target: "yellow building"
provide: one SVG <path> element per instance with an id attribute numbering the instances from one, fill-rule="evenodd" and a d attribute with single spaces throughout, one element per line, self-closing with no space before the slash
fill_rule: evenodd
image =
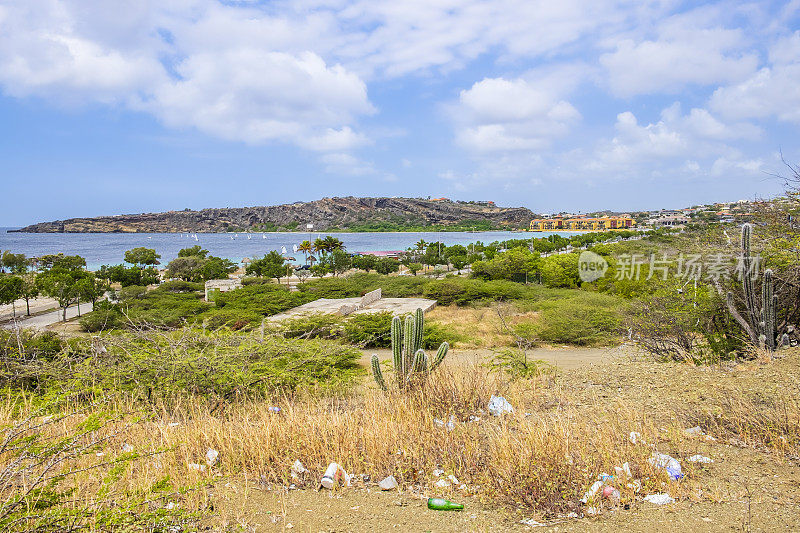
<path id="1" fill-rule="evenodd" d="M 579 217 L 577 218 L 558 218 L 536 219 L 532 220 L 530 224 L 530 231 L 603 231 L 629 229 L 635 227 L 635 221 L 629 217 L 607 217 L 587 218 Z"/>

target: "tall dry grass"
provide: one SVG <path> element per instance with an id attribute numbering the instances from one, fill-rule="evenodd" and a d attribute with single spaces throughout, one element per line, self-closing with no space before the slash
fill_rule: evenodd
<path id="1" fill-rule="evenodd" d="M 637 477 L 649 478 L 660 486 L 666 486 L 666 477 L 647 463 L 652 448 L 644 442 L 658 442 L 659 431 L 643 412 L 615 402 L 599 401 L 594 406 L 570 406 L 570 392 L 555 385 L 550 377 L 512 382 L 479 366 L 458 366 L 439 370 L 424 387 L 406 394 L 383 394 L 371 387 L 339 396 L 318 397 L 297 395 L 279 402 L 281 413 L 272 413 L 265 402 L 240 402 L 215 410 L 211 402 L 189 397 L 166 408 L 150 407 L 145 419 L 114 438 L 108 452 L 113 456 L 126 443 L 143 455 L 114 484 L 116 491 L 138 491 L 168 477 L 174 485 L 192 486 L 220 475 L 243 477 L 269 485 L 315 488 L 328 463 L 337 462 L 361 484 L 373 483 L 393 474 L 404 489 L 428 493 L 438 479 L 432 472 L 439 468 L 458 477 L 460 485 L 436 490 L 437 494 L 477 496 L 498 505 L 538 511 L 545 516 L 579 510 L 579 499 L 601 472 L 614 472 L 614 467 L 628 461 Z M 515 407 L 514 414 L 493 418 L 484 410 L 491 394 L 503 394 Z M 183 507 L 205 508 L 207 493 L 198 489 L 180 497 Z M 92 472 L 75 479 L 80 493 L 96 491 L 101 480 Z M 200 472 L 192 464 L 203 465 L 208 448 L 219 451 L 219 463 Z M 120 399 L 114 407 L 117 412 L 140 413 L 143 407 Z M 11 421 L 16 406 L 10 400 L 0 406 L 0 421 Z M 291 478 L 290 466 L 298 459 L 310 470 L 298 479 Z M 632 430 L 645 436 L 635 445 L 627 437 Z M 634 498 L 634 489 L 620 486 L 625 498 Z M 456 426 L 450 431 L 436 420 L 448 422 L 452 416 Z"/>

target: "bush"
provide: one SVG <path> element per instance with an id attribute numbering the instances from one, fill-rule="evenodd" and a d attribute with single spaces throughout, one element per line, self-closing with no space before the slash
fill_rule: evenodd
<path id="1" fill-rule="evenodd" d="M 332 339 L 340 337 L 342 332 L 342 318 L 336 315 L 320 313 L 314 313 L 295 318 L 287 319 L 281 321 L 278 327 L 284 337 L 289 338 L 313 338 Z"/>
<path id="2" fill-rule="evenodd" d="M 251 284 L 235 290 L 218 294 L 215 299 L 216 308 L 230 310 L 235 309 L 255 313 L 261 316 L 270 316 L 311 301 L 316 298 L 306 293 L 291 292 L 284 287 L 271 283 Z"/>
<path id="3" fill-rule="evenodd" d="M 602 345 L 614 342 L 621 328 L 624 301 L 617 298 L 582 291 L 577 293 L 573 297 L 539 302 L 535 305 L 540 311 L 537 322 L 523 322 L 513 327 L 515 333 L 531 342 L 541 341 L 555 344 L 592 345 Z"/>
<path id="4" fill-rule="evenodd" d="M 365 347 L 391 347 L 391 335 L 390 331 L 393 314 L 389 311 L 378 313 L 366 313 L 353 315 L 344 323 L 344 337 L 349 343 Z"/>
<path id="5" fill-rule="evenodd" d="M 167 281 L 158 286 L 155 290 L 165 292 L 183 293 L 186 292 L 197 292 L 204 291 L 205 287 L 204 283 L 196 283 L 180 280 L 170 280 L 172 281 Z"/>
<path id="6" fill-rule="evenodd" d="M 99 301 L 94 307 L 93 311 L 83 316 L 79 321 L 84 332 L 95 332 L 113 329 L 122 327 L 126 324 L 124 318 L 118 307 L 106 301 Z"/>

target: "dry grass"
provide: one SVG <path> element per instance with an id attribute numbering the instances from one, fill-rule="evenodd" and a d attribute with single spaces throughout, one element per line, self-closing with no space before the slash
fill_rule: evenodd
<path id="1" fill-rule="evenodd" d="M 681 457 L 697 446 L 681 430 L 698 422 L 710 434 L 768 447 L 779 453 L 798 453 L 800 422 L 795 356 L 765 365 L 739 365 L 735 371 L 646 362 L 627 362 L 617 368 L 591 369 L 589 373 L 511 381 L 478 366 L 444 365 L 424 388 L 405 395 L 380 393 L 370 386 L 339 396 L 298 395 L 280 400 L 281 414 L 270 413 L 267 402 L 235 402 L 213 412 L 211 403 L 189 396 L 167 408 L 148 407 L 147 420 L 132 425 L 108 446 L 106 461 L 117 454 L 124 441 L 143 454 L 163 449 L 158 455 L 141 457 L 113 484 L 115 492 L 134 492 L 169 477 L 174 485 L 186 486 L 215 481 L 219 475 L 259 482 L 262 486 L 315 488 L 328 463 L 335 461 L 356 476 L 357 487 L 393 474 L 405 489 L 425 493 L 433 489 L 435 468 L 454 474 L 465 486 L 436 491 L 446 496 L 475 496 L 496 505 L 536 511 L 540 517 L 581 510 L 579 498 L 597 476 L 627 461 L 642 484 L 641 494 L 620 484 L 624 504 L 648 493 L 667 491 L 678 500 L 703 498 L 714 501 L 721 497 L 696 472 L 704 467 L 683 462 L 688 478 L 680 483 L 671 482 L 646 461 L 654 449 Z M 517 408 L 513 414 L 498 419 L 483 411 L 491 394 L 502 394 Z M 27 409 L 16 395 L 0 405 L 0 423 L 10 423 Z M 178 498 L 183 509 L 204 509 L 211 495 L 204 490 L 195 490 Z M 103 482 L 96 472 L 88 471 L 74 479 L 80 494 L 91 495 Z M 219 463 L 201 473 L 188 464 L 202 464 L 209 447 L 219 451 Z M 142 407 L 119 399 L 112 412 L 141 412 Z M 298 458 L 310 472 L 292 480 L 290 467 Z M 452 415 L 458 423 L 451 432 L 433 420 L 448 421 Z M 632 430 L 643 435 L 636 445 L 627 437 Z M 116 424 L 99 432 L 118 429 Z"/>
<path id="2" fill-rule="evenodd" d="M 514 345 L 514 339 L 508 330 L 504 328 L 495 307 L 459 307 L 454 305 L 437 307 L 426 314 L 426 319 L 432 322 L 444 325 L 450 328 L 458 334 L 464 337 L 465 341 L 457 343 L 459 348 L 489 348 Z M 504 304 L 503 309 L 504 317 L 509 327 L 521 322 L 527 322 L 536 321 L 539 312 L 520 312 L 514 304 Z"/>

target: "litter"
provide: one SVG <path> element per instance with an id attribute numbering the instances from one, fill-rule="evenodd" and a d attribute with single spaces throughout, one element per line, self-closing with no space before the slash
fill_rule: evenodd
<path id="1" fill-rule="evenodd" d="M 439 479 L 434 485 L 438 488 L 446 488 L 451 486 L 450 482 L 444 479 Z"/>
<path id="2" fill-rule="evenodd" d="M 605 473 L 601 473 L 598 479 L 604 483 L 604 484 L 609 482 L 613 480 L 615 476 Z"/>
<path id="3" fill-rule="evenodd" d="M 603 481 L 596 481 L 589 489 L 584 495 L 584 496 L 580 501 L 585 504 L 594 497 L 597 492 L 603 487 Z"/>
<path id="4" fill-rule="evenodd" d="M 449 481 L 455 485 L 457 485 L 460 483 L 459 481 L 454 475 L 450 474 L 447 478 Z"/>
<path id="5" fill-rule="evenodd" d="M 219 452 L 216 450 L 209 448 L 206 454 L 206 463 L 209 467 L 213 467 L 218 462 Z"/>
<path id="6" fill-rule="evenodd" d="M 134 451 L 134 447 L 131 445 L 127 443 L 123 443 L 121 448 L 123 453 L 130 453 Z"/>
<path id="7" fill-rule="evenodd" d="M 180 423 L 178 422 L 172 422 L 168 424 L 169 429 L 170 428 L 172 428 L 180 426 Z"/>
<path id="8" fill-rule="evenodd" d="M 629 435 L 629 439 L 632 444 L 636 445 L 640 439 L 641 441 L 641 435 L 639 432 L 632 431 Z"/>
<path id="9" fill-rule="evenodd" d="M 672 480 L 678 480 L 684 477 L 680 464 L 677 460 L 668 455 L 657 452 L 653 452 L 652 456 L 647 460 L 650 464 L 658 468 L 664 469 Z"/>
<path id="10" fill-rule="evenodd" d="M 481 417 L 471 415 L 468 420 L 470 422 L 476 422 L 481 420 Z"/>
<path id="11" fill-rule="evenodd" d="M 392 474 L 379 482 L 379 486 L 382 490 L 386 491 L 395 489 L 400 486 Z"/>
<path id="12" fill-rule="evenodd" d="M 435 469 L 432 474 L 436 477 L 440 477 L 443 473 L 444 475 L 444 470 L 439 469 Z"/>
<path id="13" fill-rule="evenodd" d="M 204 472 L 206 470 L 206 466 L 196 463 L 190 463 L 186 466 L 191 470 L 195 470 L 200 472 Z"/>
<path id="14" fill-rule="evenodd" d="M 433 421 L 435 425 L 443 427 L 445 426 L 445 422 L 443 420 L 436 418 L 435 417 Z"/>
<path id="15" fill-rule="evenodd" d="M 446 425 L 448 432 L 452 431 L 455 429 L 457 418 L 453 415 L 451 415 Z"/>
<path id="16" fill-rule="evenodd" d="M 346 480 L 346 472 L 336 463 L 332 461 L 327 468 L 320 482 L 321 486 L 327 489 L 332 489 L 337 483 L 341 483 Z"/>
<path id="17" fill-rule="evenodd" d="M 695 427 L 684 429 L 683 433 L 688 436 L 702 436 L 704 433 L 700 427 L 699 426 L 695 426 Z"/>
<path id="18" fill-rule="evenodd" d="M 488 404 L 488 412 L 494 416 L 501 416 L 506 413 L 513 413 L 514 409 L 511 405 L 504 397 L 492 395 Z"/>
<path id="19" fill-rule="evenodd" d="M 632 478 L 633 476 L 631 472 L 630 467 L 628 462 L 624 462 L 622 468 L 625 474 L 628 478 Z"/>
<path id="20" fill-rule="evenodd" d="M 686 459 L 688 462 L 699 463 L 711 463 L 715 462 L 710 458 L 702 455 L 697 454 L 690 457 Z"/>
<path id="21" fill-rule="evenodd" d="M 656 494 L 645 496 L 644 499 L 646 501 L 652 503 L 656 505 L 663 505 L 668 504 L 675 503 L 675 500 L 668 495 L 670 494 L 664 493 Z"/>
<path id="22" fill-rule="evenodd" d="M 270 406 L 268 409 L 269 412 L 277 414 L 281 412 L 281 408 L 276 406 Z"/>
<path id="23" fill-rule="evenodd" d="M 291 475 L 292 479 L 296 479 L 302 474 L 308 471 L 300 461 L 296 460 L 293 464 L 291 468 Z"/>
<path id="24" fill-rule="evenodd" d="M 615 488 L 611 486 L 605 486 L 602 493 L 604 498 L 608 499 L 615 505 L 619 504 L 621 499 L 621 495 L 619 491 Z"/>

